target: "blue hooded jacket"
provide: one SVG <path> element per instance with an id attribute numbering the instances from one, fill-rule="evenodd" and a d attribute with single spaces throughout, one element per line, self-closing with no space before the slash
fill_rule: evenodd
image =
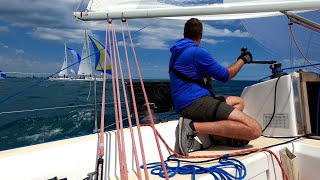
<path id="1" fill-rule="evenodd" d="M 223 82 L 228 81 L 229 77 L 229 73 L 227 69 L 214 60 L 210 54 L 204 49 L 196 45 L 195 42 L 187 38 L 179 40 L 170 48 L 171 54 L 172 52 L 169 68 L 174 59 L 176 59 L 175 63 L 173 67 L 178 71 L 188 77 L 195 80 L 202 80 L 207 74 L 215 79 Z M 201 97 L 206 96 L 211 96 L 208 90 L 205 86 L 194 83 L 187 83 L 180 79 L 171 71 L 170 74 L 171 94 L 175 105 L 175 110 L 179 112 L 188 106 Z"/>

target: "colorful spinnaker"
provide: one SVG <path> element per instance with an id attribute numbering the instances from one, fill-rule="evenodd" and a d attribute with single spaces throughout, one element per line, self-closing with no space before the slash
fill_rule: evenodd
<path id="1" fill-rule="evenodd" d="M 67 48 L 72 54 L 78 63 L 79 64 L 80 64 L 81 58 L 81 57 L 76 51 L 71 48 L 67 47 Z M 77 70 L 75 70 L 80 68 L 77 66 L 78 67 L 77 69 L 75 65 L 73 66 L 72 66 L 70 70 L 73 74 L 77 74 Z"/>
<path id="2" fill-rule="evenodd" d="M 96 71 L 98 71 L 103 72 L 104 68 L 103 70 L 104 64 L 104 60 L 106 59 L 107 61 L 106 73 L 111 74 L 111 70 L 110 55 L 109 51 L 107 51 L 108 56 L 105 58 L 105 48 L 103 44 L 94 38 L 90 36 L 89 37 L 89 38 L 91 42 L 94 49 L 95 55 L 95 67 Z"/>

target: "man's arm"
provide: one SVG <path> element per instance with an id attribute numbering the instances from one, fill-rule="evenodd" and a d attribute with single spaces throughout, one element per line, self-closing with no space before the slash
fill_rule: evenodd
<path id="1" fill-rule="evenodd" d="M 232 65 L 227 68 L 227 69 L 229 72 L 229 80 L 233 78 L 240 70 L 244 64 L 244 61 L 241 59 L 238 60 Z"/>

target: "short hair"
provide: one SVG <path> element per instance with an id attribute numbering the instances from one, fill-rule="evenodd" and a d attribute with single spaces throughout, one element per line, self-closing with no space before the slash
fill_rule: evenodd
<path id="1" fill-rule="evenodd" d="M 199 19 L 195 18 L 193 18 L 189 19 L 185 24 L 184 29 L 184 38 L 188 38 L 194 40 L 196 40 L 200 38 L 203 31 L 203 27 L 202 23 Z"/>

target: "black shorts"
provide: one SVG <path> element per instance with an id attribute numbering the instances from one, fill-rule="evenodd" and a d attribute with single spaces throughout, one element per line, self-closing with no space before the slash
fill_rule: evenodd
<path id="1" fill-rule="evenodd" d="M 234 109 L 234 107 L 230 105 L 227 104 L 225 98 L 222 96 L 215 97 L 215 98 L 211 96 L 205 96 L 200 98 L 190 105 L 185 108 L 179 112 L 180 116 L 191 119 L 192 120 L 196 122 L 209 122 L 221 120 L 226 120 Z"/>

